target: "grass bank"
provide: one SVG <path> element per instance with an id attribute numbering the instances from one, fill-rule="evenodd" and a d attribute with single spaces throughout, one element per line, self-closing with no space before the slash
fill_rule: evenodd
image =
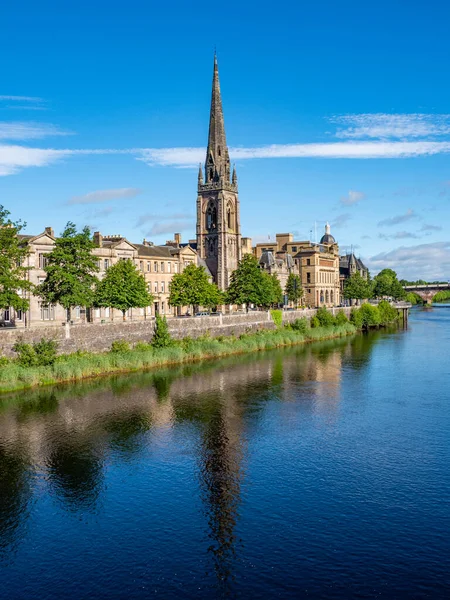
<path id="1" fill-rule="evenodd" d="M 81 380 L 87 378 L 108 374 L 137 371 L 221 357 L 234 354 L 251 353 L 310 342 L 342 337 L 356 333 L 357 329 L 353 324 L 348 322 L 329 326 L 303 327 L 299 330 L 287 327 L 281 327 L 276 330 L 264 330 L 236 337 L 226 337 L 214 338 L 204 337 L 196 339 L 189 338 L 171 343 L 168 347 L 156 348 L 148 344 L 140 343 L 130 350 L 125 345 L 115 351 L 96 354 L 79 352 L 74 354 L 58 356 L 53 364 L 46 366 L 25 366 L 16 361 L 10 361 L 0 366 L 0 392 L 10 392 L 34 387 Z"/>

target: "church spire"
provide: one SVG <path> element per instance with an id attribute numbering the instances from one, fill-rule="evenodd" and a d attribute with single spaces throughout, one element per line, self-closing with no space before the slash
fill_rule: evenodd
<path id="1" fill-rule="evenodd" d="M 205 180 L 207 183 L 220 180 L 229 182 L 230 178 L 230 162 L 226 139 L 223 113 L 220 88 L 217 58 L 216 53 L 214 56 L 214 64 L 210 116 L 208 143 L 205 167 Z"/>

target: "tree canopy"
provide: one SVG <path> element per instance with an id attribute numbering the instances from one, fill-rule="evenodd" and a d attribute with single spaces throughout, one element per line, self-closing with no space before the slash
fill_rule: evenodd
<path id="1" fill-rule="evenodd" d="M 258 306 L 269 306 L 274 303 L 274 286 L 270 276 L 259 268 L 257 260 L 253 255 L 246 254 L 239 263 L 238 267 L 231 275 L 229 287 L 226 293 L 226 302 L 230 304 L 254 304 Z"/>
<path id="2" fill-rule="evenodd" d="M 69 320 L 71 308 L 78 306 L 89 307 L 93 305 L 94 297 L 94 286 L 98 280 L 95 274 L 98 272 L 97 259 L 92 253 L 94 246 L 88 227 L 84 227 L 81 231 L 77 231 L 76 225 L 69 221 L 60 237 L 56 239 L 54 248 L 47 256 L 47 263 L 44 269 L 46 273 L 46 279 L 38 288 L 38 294 L 45 301 L 51 304 L 59 303 L 67 310 Z"/>
<path id="3" fill-rule="evenodd" d="M 373 293 L 373 289 L 370 281 L 362 277 L 360 273 L 357 271 L 344 281 L 344 297 L 348 299 L 366 299 L 371 298 Z"/>
<path id="4" fill-rule="evenodd" d="M 153 296 L 147 289 L 147 285 L 143 276 L 131 260 L 120 260 L 116 263 L 108 268 L 104 278 L 98 282 L 95 290 L 94 305 L 101 307 L 111 307 L 122 311 L 124 321 L 126 311 L 131 308 L 143 308 L 149 306 L 153 301 Z"/>
<path id="5" fill-rule="evenodd" d="M 33 286 L 27 279 L 27 274 L 29 270 L 24 264 L 29 252 L 27 246 L 21 242 L 17 235 L 26 225 L 20 221 L 13 222 L 9 217 L 10 213 L 4 207 L 0 205 L 0 308 L 5 308 L 12 307 L 17 310 L 27 310 L 29 306 L 29 301 L 23 297 L 23 292 L 32 290 Z"/>
<path id="6" fill-rule="evenodd" d="M 397 300 L 405 298 L 406 294 L 400 282 L 398 281 L 396 272 L 388 268 L 382 270 L 374 279 L 374 295 L 377 297 L 391 297 Z"/>
<path id="7" fill-rule="evenodd" d="M 178 273 L 173 276 L 170 286 L 169 304 L 176 307 L 187 306 L 192 306 L 196 307 L 201 306 L 212 308 L 223 303 L 223 295 L 216 285 L 210 281 L 204 267 L 191 264 L 186 267 L 182 273 Z"/>
<path id="8" fill-rule="evenodd" d="M 290 273 L 286 283 L 285 292 L 287 296 L 289 301 L 293 303 L 297 306 L 299 300 L 302 298 L 304 293 L 299 275 L 293 274 L 295 273 Z"/>

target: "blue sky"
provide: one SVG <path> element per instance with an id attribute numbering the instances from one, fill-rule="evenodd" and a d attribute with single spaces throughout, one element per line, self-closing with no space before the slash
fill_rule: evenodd
<path id="1" fill-rule="evenodd" d="M 227 138 L 239 179 L 242 233 L 259 242 L 278 232 L 293 231 L 300 239 L 308 239 L 316 223 L 319 237 L 327 219 L 342 249 L 353 247 L 375 273 L 384 267 L 395 268 L 402 277 L 450 278 L 450 237 L 446 229 L 450 214 L 450 94 L 448 26 L 450 7 L 445 1 L 311 2 L 258 3 L 254 2 L 104 2 L 44 2 L 17 2 L 2 6 L 0 18 L 0 51 L 3 58 L 0 85 L 0 203 L 28 223 L 27 232 L 38 233 L 50 224 L 58 233 L 69 219 L 138 242 L 144 237 L 161 244 L 178 230 L 186 240 L 195 236 L 196 164 L 203 159 L 207 135 L 214 47 L 218 55 Z"/>

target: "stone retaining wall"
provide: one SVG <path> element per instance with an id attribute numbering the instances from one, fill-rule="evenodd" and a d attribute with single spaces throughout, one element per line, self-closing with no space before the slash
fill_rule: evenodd
<path id="1" fill-rule="evenodd" d="M 39 342 L 42 338 L 57 340 L 59 353 L 70 353 L 79 350 L 98 352 L 110 350 L 113 340 L 123 340 L 133 344 L 139 341 L 150 342 L 153 336 L 155 320 L 150 319 L 146 321 L 136 321 L 105 323 L 89 323 L 70 326 L 53 326 L 34 328 L 0 328 L 0 355 L 14 356 L 12 348 L 18 340 L 28 343 Z M 179 339 L 189 336 L 194 338 L 207 334 L 213 337 L 232 335 L 238 335 L 260 329 L 276 329 L 268 311 L 251 311 L 247 313 L 236 313 L 228 315 L 168 319 L 168 325 L 171 336 L 175 339 Z M 316 309 L 304 309 L 306 310 L 283 311 L 283 323 L 288 323 L 302 317 L 310 318 L 316 314 Z M 348 316 L 351 308 L 331 309 L 335 314 L 338 310 L 344 310 Z"/>

